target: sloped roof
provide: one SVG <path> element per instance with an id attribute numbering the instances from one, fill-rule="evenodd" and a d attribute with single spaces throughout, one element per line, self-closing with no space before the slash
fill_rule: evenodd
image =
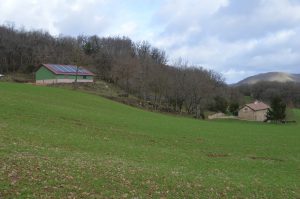
<path id="1" fill-rule="evenodd" d="M 51 64 L 42 64 L 42 65 L 51 71 L 56 74 L 71 75 L 76 75 L 77 66 L 73 65 L 69 65 Z M 94 76 L 96 75 L 81 66 L 80 65 L 77 74 L 77 75 Z"/>
<path id="2" fill-rule="evenodd" d="M 250 108 L 255 111 L 264 110 L 270 108 L 267 104 L 264 103 L 259 101 L 255 101 L 255 102 L 244 105 Z"/>

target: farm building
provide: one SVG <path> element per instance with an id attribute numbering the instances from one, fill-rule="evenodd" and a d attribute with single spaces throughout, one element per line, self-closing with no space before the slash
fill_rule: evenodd
<path id="1" fill-rule="evenodd" d="M 76 76 L 77 74 L 77 82 L 93 82 L 93 80 L 94 74 L 86 69 L 82 67 L 78 67 L 73 65 L 68 65 L 48 64 L 42 64 L 39 69 L 35 72 L 36 83 L 41 84 L 45 84 L 66 83 L 70 83 L 75 82 Z"/>
<path id="2" fill-rule="evenodd" d="M 264 121 L 266 120 L 266 116 L 267 112 L 270 107 L 266 104 L 262 102 L 256 101 L 253 103 L 247 104 L 242 107 L 239 111 L 238 113 L 238 117 L 242 119 L 254 121 Z"/>

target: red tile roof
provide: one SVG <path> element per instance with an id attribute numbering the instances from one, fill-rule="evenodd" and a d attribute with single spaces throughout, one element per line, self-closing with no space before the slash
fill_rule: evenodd
<path id="1" fill-rule="evenodd" d="M 256 101 L 254 103 L 246 104 L 245 106 L 249 107 L 250 108 L 255 111 L 264 110 L 269 109 L 267 108 L 271 108 L 266 104 L 262 102 Z"/>
<path id="2" fill-rule="evenodd" d="M 51 64 L 42 64 L 42 65 L 51 71 L 56 74 L 71 75 L 76 75 L 77 67 L 78 66 L 73 65 L 69 65 Z M 77 74 L 78 75 L 90 76 L 94 76 L 96 75 L 81 66 L 80 65 Z"/>

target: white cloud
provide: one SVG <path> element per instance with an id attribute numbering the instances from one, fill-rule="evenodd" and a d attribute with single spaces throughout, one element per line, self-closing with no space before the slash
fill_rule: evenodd
<path id="1" fill-rule="evenodd" d="M 33 29 L 43 29 L 48 31 L 52 34 L 56 35 L 60 33 L 74 35 L 83 33 L 94 34 L 100 33 L 104 29 L 103 27 L 96 29 L 97 26 L 103 25 L 107 28 L 109 19 L 104 11 L 102 10 L 105 5 L 107 5 L 107 1 L 103 0 L 63 0 L 42 1 L 30 0 L 2 0 L 0 10 L 0 23 L 13 22 L 18 26 L 24 25 L 26 28 Z"/>
<path id="2" fill-rule="evenodd" d="M 169 20 L 173 20 L 174 19 L 179 20 L 182 18 L 186 18 L 195 19 L 197 20 L 203 16 L 210 15 L 211 15 L 217 12 L 221 7 L 226 6 L 228 5 L 229 1 L 227 0 L 184 0 L 186 1 L 178 0 L 166 0 L 163 4 L 161 9 L 160 12 L 161 16 L 166 14 L 170 16 L 168 17 L 164 17 Z"/>
<path id="3" fill-rule="evenodd" d="M 237 2 L 240 0 L 231 0 L 229 1 L 167 1 L 166 5 L 162 7 L 160 14 L 161 22 L 164 29 L 158 34 L 154 40 L 155 45 L 167 47 L 167 50 L 171 56 L 180 57 L 187 59 L 194 64 L 198 64 L 224 73 L 229 82 L 243 77 L 242 73 L 252 75 L 254 71 L 258 72 L 277 71 L 282 71 L 300 73 L 299 69 L 300 39 L 300 2 L 291 0 L 255 0 L 252 4 Z"/>
<path id="4" fill-rule="evenodd" d="M 230 83 L 234 83 L 239 81 L 240 80 L 249 76 L 251 76 L 255 74 L 257 72 L 253 71 L 249 71 L 234 69 L 230 68 L 232 69 L 230 69 L 226 71 L 222 71 L 222 73 L 224 76 L 226 80 L 230 80 Z"/>
<path id="5" fill-rule="evenodd" d="M 138 25 L 134 22 L 132 21 L 128 21 L 130 22 L 124 22 L 126 23 L 122 24 L 120 28 L 121 28 L 121 32 L 125 35 L 129 36 L 133 35 L 136 31 Z"/>
<path id="6" fill-rule="evenodd" d="M 270 23 L 271 22 L 278 23 L 278 21 L 283 21 L 287 23 L 299 23 L 300 17 L 300 8 L 299 1 L 287 0 L 263 0 L 261 1 L 261 5 L 262 6 L 258 7 L 257 12 L 256 12 L 258 16 L 263 16 L 265 17 L 261 19 Z"/>
<path id="7" fill-rule="evenodd" d="M 165 0 L 160 9 L 156 14 L 153 24 L 158 25 L 164 30 L 158 35 L 162 37 L 168 37 L 170 33 L 173 34 L 180 34 L 181 37 L 184 33 L 185 38 L 186 37 L 199 32 L 203 29 L 202 22 L 206 20 L 213 15 L 218 12 L 218 10 L 222 8 L 227 6 L 229 1 L 227 0 L 184 0 L 186 1 L 178 0 Z"/>
<path id="8" fill-rule="evenodd" d="M 291 38 L 292 37 L 296 35 L 296 32 L 293 30 L 281 30 L 275 33 L 270 33 L 269 36 L 264 39 L 263 42 L 269 45 L 274 45 L 284 43 L 290 40 Z"/>

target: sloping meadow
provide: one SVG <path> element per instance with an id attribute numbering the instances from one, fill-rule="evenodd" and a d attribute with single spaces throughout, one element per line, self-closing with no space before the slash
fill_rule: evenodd
<path id="1" fill-rule="evenodd" d="M 275 198 L 300 198 L 300 124 L 279 125 L 228 120 L 212 121 L 203 121 L 148 112 L 127 106 L 93 95 L 62 89 L 19 84 L 0 83 L 0 198 L 24 198 L 28 197 L 45 198 L 154 198 Z M 300 110 L 294 110 L 295 115 L 300 119 Z"/>

